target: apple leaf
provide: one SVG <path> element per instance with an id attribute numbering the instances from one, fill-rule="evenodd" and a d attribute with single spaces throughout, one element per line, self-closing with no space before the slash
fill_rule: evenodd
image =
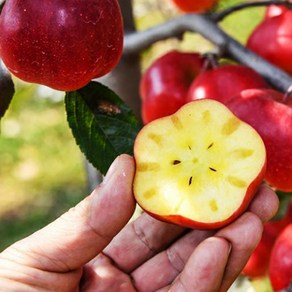
<path id="1" fill-rule="evenodd" d="M 0 58 L 0 120 L 4 115 L 5 113 L 8 108 L 11 101 L 14 95 L 15 90 L 14 88 L 14 84 L 11 78 L 11 76 L 9 72 L 4 65 Z"/>
<path id="2" fill-rule="evenodd" d="M 134 140 L 141 126 L 131 110 L 114 92 L 107 87 L 97 82 L 91 82 L 79 90 L 66 93 L 65 99 L 65 103 L 67 115 L 67 119 L 75 139 L 81 150 L 85 155 L 89 162 L 104 175 L 113 161 L 117 156 L 123 153 L 132 154 L 133 148 Z"/>
<path id="3" fill-rule="evenodd" d="M 287 210 L 292 198 L 292 193 L 284 192 L 277 190 L 276 192 L 278 196 L 279 200 L 279 207 L 277 213 L 274 217 L 273 220 L 278 220 L 284 217 L 287 211 Z"/>

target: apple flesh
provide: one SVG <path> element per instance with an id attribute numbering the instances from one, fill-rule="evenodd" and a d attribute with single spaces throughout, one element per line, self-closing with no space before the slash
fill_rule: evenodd
<path id="1" fill-rule="evenodd" d="M 274 291 L 291 291 L 292 285 L 292 223 L 290 223 L 280 234 L 277 239 L 273 248 L 270 261 L 269 272 L 269 277 Z"/>
<path id="2" fill-rule="evenodd" d="M 247 47 L 262 57 L 266 59 L 275 65 L 289 73 L 292 73 L 292 10 L 288 10 L 278 15 L 273 17 L 267 18 L 261 23 L 255 29 L 250 36 L 247 42 Z"/>
<path id="3" fill-rule="evenodd" d="M 251 89 L 243 91 L 237 96 L 232 99 L 227 105 L 236 116 L 256 129 L 261 136 L 266 146 L 267 152 L 267 168 L 265 180 L 274 188 L 287 192 L 292 191 L 292 106 L 288 103 L 287 105 L 279 101 L 285 99 L 282 93 L 272 90 Z"/>
<path id="4" fill-rule="evenodd" d="M 269 266 L 271 254 L 274 244 L 278 236 L 281 232 L 288 224 L 292 223 L 292 201 L 288 207 L 287 211 L 285 215 L 281 220 L 271 221 L 265 224 L 261 240 L 249 259 L 242 272 L 242 274 L 251 278 L 256 278 L 266 276 L 268 273 Z"/>
<path id="5" fill-rule="evenodd" d="M 137 136 L 134 146 L 134 155 L 136 163 L 136 169 L 133 187 L 135 197 L 139 205 L 147 212 L 158 219 L 192 228 L 210 229 L 224 226 L 242 213 L 247 207 L 264 176 L 266 161 L 266 153 L 264 144 L 261 138 L 253 128 L 236 117 L 222 104 L 214 100 L 205 99 L 191 102 L 185 105 L 173 115 L 158 119 L 144 126 Z"/>
<path id="6" fill-rule="evenodd" d="M 256 88 L 270 88 L 266 82 L 257 72 L 250 68 L 242 65 L 222 65 L 205 71 L 198 75 L 190 86 L 187 99 L 188 101 L 205 98 L 209 98 L 217 100 L 225 104 L 232 98 L 236 95 L 238 95 L 242 90 Z"/>
<path id="7" fill-rule="evenodd" d="M 181 52 L 173 50 L 155 60 L 147 69 L 142 76 L 140 83 L 140 94 L 142 101 L 142 118 L 144 123 L 146 124 L 155 119 L 172 114 L 186 103 L 186 98 L 189 87 L 193 80 L 199 73 L 203 65 L 204 59 L 200 54 L 196 53 Z"/>
<path id="8" fill-rule="evenodd" d="M 10 72 L 24 81 L 46 85 L 55 89 L 67 91 L 75 90 L 84 86 L 92 79 L 103 75 L 112 70 L 119 60 L 122 52 L 123 40 L 123 26 L 120 8 L 117 0 L 89 0 L 85 1 L 73 0 L 57 0 L 47 1 L 25 0 L 6 0 L 0 16 L 0 55 Z"/>

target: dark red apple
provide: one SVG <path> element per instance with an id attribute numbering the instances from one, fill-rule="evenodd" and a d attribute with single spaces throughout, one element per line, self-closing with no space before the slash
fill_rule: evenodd
<path id="1" fill-rule="evenodd" d="M 215 4 L 218 0 L 176 0 L 172 0 L 175 5 L 181 10 L 185 12 L 204 12 L 210 10 Z"/>
<path id="2" fill-rule="evenodd" d="M 269 61 L 280 68 L 281 68 L 289 73 L 292 73 L 292 11 L 288 10 L 277 16 L 267 18 L 260 24 L 256 28 L 252 33 L 249 38 L 247 42 L 247 47 L 256 53 Z"/>
<path id="3" fill-rule="evenodd" d="M 251 278 L 263 277 L 263 276 L 267 275 L 270 261 L 271 252 L 277 237 L 281 232 L 288 224 L 292 223 L 292 201 L 288 207 L 286 214 L 281 220 L 271 221 L 265 224 L 261 240 L 249 259 L 242 272 L 242 274 Z"/>
<path id="4" fill-rule="evenodd" d="M 117 63 L 121 56 L 123 43 L 123 26 L 120 8 L 117 0 L 88 0 L 84 1 L 76 0 L 55 0 L 47 1 L 25 0 L 6 0 L 0 16 L 0 55 L 10 72 L 19 78 L 25 81 L 47 85 L 55 89 L 69 91 L 80 88 L 85 85 L 92 79 L 108 73 Z"/>
<path id="5" fill-rule="evenodd" d="M 204 59 L 199 53 L 192 53 L 175 51 L 171 51 L 155 60 L 147 69 L 142 76 L 140 83 L 140 93 L 142 100 L 142 117 L 145 124 L 155 119 L 172 114 L 177 111 L 180 107 L 186 103 L 186 98 L 189 87 L 193 80 L 199 73 L 203 65 Z"/>
<path id="6" fill-rule="evenodd" d="M 272 186 L 277 189 L 284 191 L 292 191 L 292 109 L 291 105 L 280 102 L 283 98 L 283 94 L 274 90 L 258 89 L 251 89 L 243 91 L 238 95 L 228 102 L 227 106 L 232 110 L 235 115 L 255 128 L 261 136 L 265 143 L 267 151 L 267 170 L 265 180 Z"/>
<path id="7" fill-rule="evenodd" d="M 266 161 L 266 153 L 264 144 L 260 136 L 252 127 L 238 119 L 228 108 L 218 101 L 207 99 L 187 103 L 172 115 L 155 120 L 145 125 L 137 135 L 134 146 L 134 153 L 136 168 L 133 189 L 135 197 L 139 205 L 147 212 L 154 217 L 161 220 L 192 228 L 214 229 L 219 228 L 231 222 L 246 210 L 264 176 Z"/>
<path id="8" fill-rule="evenodd" d="M 265 80 L 260 76 L 257 72 L 250 68 L 242 65 L 222 65 L 205 71 L 200 74 L 196 78 L 191 85 L 189 90 L 187 99 L 188 101 L 205 98 L 215 99 L 225 104 L 232 98 L 243 90 L 247 89 L 258 88 L 267 88 L 269 87 Z"/>
<path id="9" fill-rule="evenodd" d="M 280 234 L 277 239 L 273 248 L 271 255 L 269 269 L 269 277 L 274 291 L 291 291 L 292 287 L 292 223 L 290 223 Z"/>

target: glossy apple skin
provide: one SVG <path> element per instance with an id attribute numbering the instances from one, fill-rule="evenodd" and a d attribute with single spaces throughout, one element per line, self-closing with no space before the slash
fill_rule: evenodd
<path id="1" fill-rule="evenodd" d="M 55 89 L 67 91 L 78 89 L 85 85 L 92 79 L 108 73 L 117 63 L 121 56 L 123 43 L 123 26 L 121 12 L 117 0 L 89 0 L 85 1 L 73 0 L 58 0 L 46 1 L 24 0 L 7 0 L 0 16 L 0 55 L 10 72 L 19 78 L 27 82 L 43 84 Z"/>
<path id="2" fill-rule="evenodd" d="M 227 106 L 235 115 L 255 128 L 261 136 L 265 144 L 267 151 L 267 170 L 265 180 L 272 186 L 277 189 L 284 191 L 292 191 L 292 106 L 290 105 L 284 104 L 278 101 L 283 99 L 283 94 L 274 90 L 256 89 L 251 89 L 249 90 L 245 90 L 228 102 Z"/>
<path id="3" fill-rule="evenodd" d="M 284 291 L 284 289 L 292 288 L 292 223 L 290 223 L 280 234 L 277 239 L 273 248 L 270 260 L 269 273 L 269 277 L 274 291 Z"/>
<path id="4" fill-rule="evenodd" d="M 292 223 L 292 201 L 288 207 L 287 213 L 282 219 L 275 221 L 271 221 L 265 224 L 261 240 L 249 259 L 242 272 L 242 274 L 251 278 L 263 277 L 263 276 L 267 275 L 268 271 L 271 253 L 275 242 L 278 236 L 281 232 L 288 224 Z"/>
<path id="5" fill-rule="evenodd" d="M 283 6 L 279 5 L 269 5 L 266 9 L 265 15 L 264 18 L 270 18 L 276 16 L 277 16 L 288 10 L 288 8 L 287 7 L 282 5 Z"/>
<path id="6" fill-rule="evenodd" d="M 189 87 L 193 80 L 199 73 L 203 65 L 204 59 L 200 54 L 175 51 L 171 51 L 154 61 L 147 69 L 142 76 L 140 83 L 140 94 L 142 101 L 142 117 L 144 124 L 161 117 L 167 116 L 177 111 L 180 107 L 186 103 L 186 98 Z"/>
<path id="7" fill-rule="evenodd" d="M 197 1 L 199 0 L 173 0 L 173 3 L 181 10 L 185 12 L 202 12 L 210 10 L 215 4 L 218 1 L 216 0 L 203 0 Z"/>
<path id="8" fill-rule="evenodd" d="M 266 82 L 257 72 L 250 68 L 242 65 L 223 65 L 206 71 L 202 73 L 195 79 L 191 85 L 189 90 L 187 99 L 188 101 L 205 98 L 209 98 L 217 100 L 225 104 L 232 98 L 240 93 L 242 90 L 256 88 L 270 88 Z"/>
<path id="9" fill-rule="evenodd" d="M 269 61 L 280 68 L 291 74 L 292 72 L 292 11 L 289 10 L 277 16 L 271 17 L 264 20 L 253 32 L 249 38 L 247 42 L 247 47 L 256 53 Z"/>

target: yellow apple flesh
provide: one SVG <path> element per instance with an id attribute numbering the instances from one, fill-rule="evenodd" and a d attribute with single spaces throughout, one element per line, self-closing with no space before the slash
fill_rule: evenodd
<path id="1" fill-rule="evenodd" d="M 175 114 L 155 120 L 143 127 L 136 138 L 134 148 L 134 155 L 136 163 L 136 170 L 133 188 L 135 197 L 138 203 L 146 212 L 159 219 L 192 228 L 218 228 L 230 222 L 245 210 L 253 197 L 257 188 L 264 178 L 266 163 L 266 152 L 264 144 L 258 133 L 250 126 L 240 120 L 220 102 L 213 100 L 205 99 L 191 102 L 185 105 L 179 110 Z"/>

